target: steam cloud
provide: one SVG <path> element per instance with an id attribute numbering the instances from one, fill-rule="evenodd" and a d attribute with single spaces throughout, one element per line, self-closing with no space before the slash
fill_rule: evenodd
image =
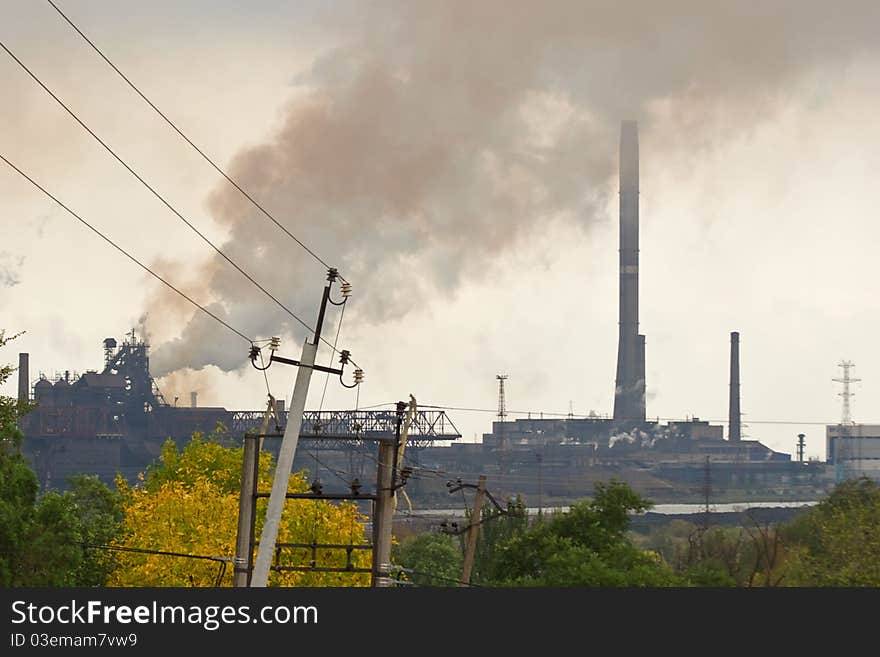
<path id="1" fill-rule="evenodd" d="M 451 0 L 433 3 L 380 0 L 361 4 L 345 20 L 349 37 L 296 79 L 309 90 L 307 100 L 290 105 L 281 128 L 270 142 L 241 151 L 230 165 L 232 175 L 293 232 L 355 284 L 356 300 L 346 317 L 376 323 L 405 315 L 420 293 L 453 293 L 460 282 L 481 273 L 511 246 L 556 219 L 588 227 L 615 191 L 616 148 L 620 119 L 637 119 L 645 136 L 660 115 L 677 117 L 677 137 L 695 149 L 720 139 L 708 128 L 719 115 L 724 116 L 725 139 L 769 116 L 786 101 L 803 76 L 823 67 L 833 72 L 853 58 L 875 48 L 880 5 L 874 1 L 777 0 L 760 3 L 708 3 L 703 0 L 671 0 L 663 3 L 590 0 L 535 2 L 528 0 Z M 321 268 L 224 183 L 208 201 L 215 219 L 230 228 L 230 239 L 223 247 L 305 320 L 313 321 L 322 279 Z M 224 262 L 214 259 L 202 264 L 196 296 L 209 301 L 211 309 L 251 336 L 302 335 L 301 327 L 273 306 Z M 231 371 L 245 362 L 247 348 L 198 312 L 178 336 L 155 346 L 152 360 L 157 374 L 212 364 Z M 160 291 L 147 306 L 150 318 L 161 317 L 171 301 Z"/>

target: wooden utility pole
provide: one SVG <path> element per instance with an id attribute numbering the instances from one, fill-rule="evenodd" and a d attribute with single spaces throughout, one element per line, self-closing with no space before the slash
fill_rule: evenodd
<path id="1" fill-rule="evenodd" d="M 485 494 L 485 487 L 486 479 L 485 475 L 480 475 L 474 500 L 469 526 L 466 550 L 464 560 L 462 576 L 460 586 L 469 586 L 474 561 L 479 527 L 481 520 L 483 502 Z"/>
<path id="2" fill-rule="evenodd" d="M 396 442 L 382 440 L 379 444 L 379 450 L 377 474 L 376 495 L 373 518 L 373 552 L 372 587 L 391 587 L 389 572 L 390 566 L 392 528 L 394 504 L 393 476 L 395 464 Z"/>
<path id="3" fill-rule="evenodd" d="M 234 587 L 248 587 L 252 569 L 254 542 L 252 529 L 256 503 L 255 495 L 257 482 L 259 443 L 261 439 L 256 436 L 246 435 L 244 439 L 244 455 L 242 469 L 241 486 L 236 547 L 236 553 L 234 561 Z"/>

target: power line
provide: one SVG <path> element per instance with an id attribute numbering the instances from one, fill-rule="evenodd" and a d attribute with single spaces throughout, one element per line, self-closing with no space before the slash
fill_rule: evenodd
<path id="1" fill-rule="evenodd" d="M 56 95 L 1 41 L 0 47 L 47 93 L 87 132 L 131 174 L 172 212 L 217 253 L 289 315 L 308 330 L 314 333 L 314 329 L 296 315 L 276 297 L 266 289 L 240 266 L 215 245 L 133 169 L 105 142 L 90 128 Z"/>
<path id="2" fill-rule="evenodd" d="M 228 563 L 233 563 L 234 559 L 230 557 L 224 557 L 204 555 L 197 555 L 168 551 L 132 547 L 128 546 L 120 546 L 80 542 L 76 544 L 85 548 L 127 552 L 152 555 L 169 556 Z"/>
<path id="3" fill-rule="evenodd" d="M 85 130 L 97 141 L 145 187 L 216 252 L 289 315 L 310 332 L 314 333 L 315 329 L 300 318 L 215 245 L 193 225 L 123 160 L 58 97 L 0 40 L 0 45 L 25 72 L 42 88 Z M 319 340 L 336 351 L 334 347 L 323 337 L 319 336 Z M 358 367 L 357 363 L 349 357 L 349 362 Z"/>
<path id="4" fill-rule="evenodd" d="M 473 584 L 462 580 L 438 575 L 391 564 L 391 569 L 397 571 L 414 575 L 426 577 L 442 581 L 464 585 L 470 587 L 482 587 L 479 585 Z"/>
<path id="5" fill-rule="evenodd" d="M 91 39 L 84 34 L 76 24 L 51 0 L 46 0 L 56 11 L 89 45 L 128 85 L 135 92 L 182 138 L 208 163 L 224 178 L 240 192 L 243 196 L 267 218 L 292 239 L 317 261 L 326 267 L 331 267 L 311 249 L 294 235 L 246 191 L 211 158 L 200 148 L 164 113 L 118 68 Z M 342 281 L 347 282 L 344 277 L 340 275 Z"/>
<path id="6" fill-rule="evenodd" d="M 231 326 L 225 321 L 191 298 L 141 262 L 98 230 L 48 191 L 36 181 L 1 154 L 0 158 L 10 167 L 84 225 L 148 273 L 200 310 L 240 337 L 252 344 L 253 340 Z"/>

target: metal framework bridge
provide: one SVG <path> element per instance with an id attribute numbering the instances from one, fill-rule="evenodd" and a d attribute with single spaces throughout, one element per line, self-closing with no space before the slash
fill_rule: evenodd
<path id="1" fill-rule="evenodd" d="M 395 410 L 329 410 L 325 411 L 304 411 L 300 438 L 316 439 L 312 447 L 332 450 L 351 449 L 352 444 L 371 442 L 382 437 L 394 436 L 397 429 L 399 416 Z M 443 410 L 416 410 L 409 428 L 407 444 L 416 448 L 428 447 L 438 440 L 454 440 L 462 437 Z M 234 434 L 252 433 L 258 431 L 265 416 L 265 411 L 234 411 L 232 415 L 230 431 Z M 282 433 L 287 420 L 288 411 L 282 411 L 279 424 L 270 420 L 268 431 Z"/>

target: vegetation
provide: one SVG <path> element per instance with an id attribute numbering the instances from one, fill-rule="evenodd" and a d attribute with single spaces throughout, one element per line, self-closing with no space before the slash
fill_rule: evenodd
<path id="1" fill-rule="evenodd" d="M 49 492 L 40 496 L 36 475 L 26 461 L 21 450 L 23 438 L 16 421 L 33 406 L 10 397 L 0 396 L 0 586 L 95 586 L 103 584 L 112 563 L 106 556 L 88 548 L 84 544 L 112 541 L 118 531 L 119 509 L 112 491 L 93 477 L 77 477 L 72 482 L 72 490 L 63 493 Z M 0 385 L 10 377 L 14 369 L 8 365 L 0 367 Z M 6 337 L 0 330 L 0 347 L 18 336 Z"/>
<path id="2" fill-rule="evenodd" d="M 630 532 L 630 514 L 648 510 L 652 505 L 622 482 L 597 484 L 594 497 L 574 504 L 568 512 L 529 518 L 522 498 L 509 499 L 504 514 L 488 503 L 483 507 L 471 583 L 487 586 L 657 587 L 662 586 L 880 586 L 880 485 L 862 477 L 839 484 L 825 500 L 777 527 L 744 514 L 739 527 L 711 527 L 674 519 L 641 539 Z M 32 405 L 0 395 L 0 586 L 198 586 L 231 585 L 233 575 L 231 564 L 236 538 L 242 449 L 228 445 L 221 430 L 207 437 L 197 434 L 181 452 L 171 440 L 164 445 L 160 459 L 132 486 L 120 478 L 114 491 L 93 476 L 73 477 L 69 491 L 40 493 L 37 478 L 23 456 L 18 420 Z M 353 504 L 336 505 L 323 501 L 290 500 L 284 508 L 278 543 L 353 545 L 365 543 L 363 518 Z M 425 533 L 410 537 L 394 547 L 393 560 L 405 568 L 408 580 L 423 586 L 454 586 L 460 578 L 466 534 Z M 369 584 L 370 574 L 273 570 L 269 584 L 283 586 L 363 586 Z M 279 566 L 305 566 L 312 560 L 312 548 L 279 549 Z M 322 549 L 315 553 L 315 566 L 347 566 L 346 550 Z M 259 466 L 259 488 L 269 491 L 272 481 L 272 457 L 263 452 Z M 372 558 L 368 550 L 352 550 L 350 566 L 368 567 Z M 288 491 L 303 492 L 308 488 L 304 473 L 292 475 Z M 267 499 L 257 504 L 257 537 L 261 532 Z M 7 365 L 0 367 L 0 385 L 15 371 Z M 0 347 L 15 338 L 0 331 Z"/>
<path id="3" fill-rule="evenodd" d="M 124 529 L 119 545 L 147 552 L 120 552 L 108 583 L 117 586 L 215 586 L 232 584 L 233 571 L 229 562 L 147 553 L 166 552 L 232 559 L 235 547 L 243 449 L 223 445 L 223 435 L 216 434 L 206 437 L 197 433 L 181 452 L 171 440 L 164 445 L 160 461 L 145 474 L 137 485 L 131 487 L 123 480 L 118 480 L 124 514 Z M 302 543 L 361 544 L 365 541 L 363 519 L 354 504 L 335 505 L 325 501 L 289 500 L 285 507 L 277 539 L 277 543 Z M 282 586 L 363 586 L 369 584 L 369 573 L 332 573 L 312 571 L 273 572 L 268 584 Z M 279 552 L 281 566 L 307 566 L 312 558 L 311 548 L 287 548 Z M 316 566 L 346 566 L 346 551 L 338 549 L 317 550 Z M 259 488 L 268 491 L 272 484 L 272 461 L 270 453 L 262 453 L 259 466 Z M 305 476 L 299 473 L 291 476 L 288 492 L 305 492 L 308 488 Z M 353 550 L 351 560 L 355 567 L 369 567 L 371 556 L 367 550 Z M 267 499 L 260 499 L 257 505 L 256 537 L 261 534 Z"/>
<path id="4" fill-rule="evenodd" d="M 853 587 L 880 586 L 880 486 L 870 479 L 864 477 L 840 483 L 825 500 L 810 509 L 780 529 L 781 540 L 790 546 L 785 568 L 788 584 L 795 586 L 839 586 Z"/>
<path id="5" fill-rule="evenodd" d="M 434 586 L 439 587 L 456 586 L 461 576 L 463 558 L 458 539 L 446 533 L 427 532 L 410 537 L 394 547 L 391 559 L 397 564 L 407 569 L 402 576 L 418 586 Z"/>
<path id="6" fill-rule="evenodd" d="M 497 551 L 497 563 L 492 567 L 493 583 L 499 585 L 528 586 L 626 587 L 641 586 L 671 586 L 679 583 L 672 571 L 659 555 L 637 548 L 627 535 L 630 513 L 644 511 L 652 506 L 623 482 L 612 481 L 607 484 L 597 484 L 594 498 L 576 503 L 568 512 L 555 514 L 546 520 L 540 520 L 499 547 Z"/>

